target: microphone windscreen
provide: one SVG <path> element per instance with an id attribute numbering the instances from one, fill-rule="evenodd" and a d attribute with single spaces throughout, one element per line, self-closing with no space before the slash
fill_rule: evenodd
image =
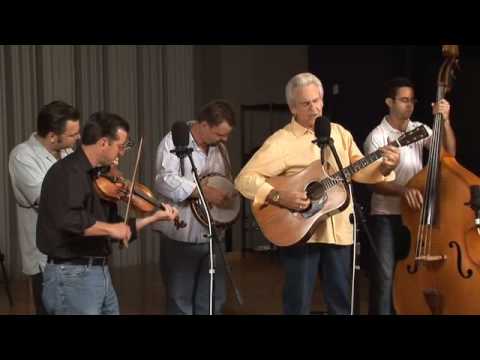
<path id="1" fill-rule="evenodd" d="M 331 130 L 331 124 L 330 119 L 326 116 L 322 116 L 318 118 L 317 118 L 315 122 L 315 135 L 317 139 L 322 140 L 327 140 L 330 138 Z"/>
<path id="2" fill-rule="evenodd" d="M 189 135 L 190 131 L 189 127 L 186 122 L 184 122 L 178 121 L 173 124 L 172 129 L 172 136 L 173 142 L 175 147 L 187 147 L 189 143 Z"/>

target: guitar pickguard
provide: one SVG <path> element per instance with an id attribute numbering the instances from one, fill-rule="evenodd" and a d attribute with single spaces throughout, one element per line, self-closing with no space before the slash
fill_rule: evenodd
<path id="1" fill-rule="evenodd" d="M 321 198 L 317 200 L 311 201 L 311 205 L 309 209 L 305 211 L 300 213 L 303 218 L 307 219 L 313 216 L 317 213 L 323 209 L 328 199 L 328 196 L 325 192 L 321 197 Z"/>

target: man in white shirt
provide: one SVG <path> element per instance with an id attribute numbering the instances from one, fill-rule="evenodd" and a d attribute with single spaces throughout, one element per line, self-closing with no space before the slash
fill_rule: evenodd
<path id="1" fill-rule="evenodd" d="M 172 203 L 179 211 L 179 216 L 188 226 L 178 229 L 172 224 L 164 222 L 155 224 L 153 229 L 161 233 L 161 270 L 167 293 L 167 314 L 209 314 L 209 249 L 208 228 L 199 222 L 194 215 L 190 206 L 190 198 L 198 198 L 198 191 L 194 182 L 190 161 L 185 159 L 183 165 L 176 155 L 171 153 L 174 148 L 171 131 L 161 141 L 157 149 L 155 188 L 161 200 Z M 191 122 L 189 145 L 193 150 L 192 156 L 200 177 L 217 172 L 231 179 L 229 160 L 225 145 L 235 125 L 234 111 L 228 102 L 221 100 L 215 100 L 204 106 L 197 117 L 197 121 Z M 217 256 L 215 275 L 215 314 L 222 313 L 226 298 L 225 269 L 221 258 Z M 229 200 L 229 194 L 208 185 L 201 185 L 208 203 L 221 207 L 224 202 Z M 217 231 L 221 241 L 224 237 L 224 231 Z"/>
<path id="2" fill-rule="evenodd" d="M 45 176 L 50 167 L 57 161 L 72 152 L 72 148 L 80 137 L 79 111 L 72 106 L 62 101 L 53 101 L 40 109 L 37 119 L 37 127 L 36 132 L 32 133 L 28 140 L 16 146 L 11 152 L 9 158 L 9 171 L 13 190 L 16 201 L 18 237 L 22 261 L 22 271 L 31 278 L 36 314 L 46 314 L 42 301 L 42 272 L 48 258 L 38 250 L 36 240 L 36 227 L 38 216 L 38 208 L 42 183 Z"/>
<path id="3" fill-rule="evenodd" d="M 393 276 L 395 267 L 396 255 L 405 246 L 404 231 L 401 216 L 401 199 L 404 198 L 412 209 L 421 209 L 423 202 L 423 197 L 420 191 L 406 186 L 410 179 L 423 169 L 423 149 L 430 146 L 431 136 L 416 143 L 400 148 L 400 162 L 395 171 L 396 177 L 394 181 L 375 184 L 369 186 L 373 192 L 371 201 L 372 233 L 375 248 L 371 256 L 370 270 L 369 314 L 394 314 L 392 294 Z M 413 83 L 407 78 L 394 78 L 388 83 L 385 102 L 389 110 L 389 114 L 385 116 L 381 122 L 368 136 L 364 144 L 365 154 L 369 154 L 399 137 L 404 133 L 424 124 L 410 120 L 416 102 Z M 444 134 L 443 144 L 447 152 L 454 156 L 456 151 L 456 143 L 454 133 L 450 124 L 450 104 L 443 98 L 438 103 L 432 104 L 433 114 L 442 113 Z M 425 125 L 430 135 L 432 134 L 431 128 Z"/>

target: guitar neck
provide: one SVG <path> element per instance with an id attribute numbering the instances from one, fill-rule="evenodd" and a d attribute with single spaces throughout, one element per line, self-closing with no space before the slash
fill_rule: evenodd
<path id="1" fill-rule="evenodd" d="M 379 149 L 354 163 L 347 167 L 342 170 L 349 181 L 353 175 L 364 168 L 368 166 L 382 157 L 382 151 Z M 333 176 L 341 176 L 340 171 Z"/>
<path id="2" fill-rule="evenodd" d="M 368 166 L 382 157 L 382 152 L 380 148 L 374 152 L 359 160 L 347 167 L 342 170 L 347 180 L 350 181 L 353 175 L 364 168 Z M 321 187 L 325 190 L 327 190 L 330 188 L 343 181 L 343 177 L 340 171 L 338 172 L 320 182 Z M 393 142 L 388 145 L 398 146 L 401 145 L 396 142 Z"/>

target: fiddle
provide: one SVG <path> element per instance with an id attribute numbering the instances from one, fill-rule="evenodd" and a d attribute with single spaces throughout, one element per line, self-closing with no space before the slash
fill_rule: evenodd
<path id="1" fill-rule="evenodd" d="M 129 190 L 131 186 L 131 181 L 124 178 L 122 174 L 116 166 L 111 166 L 107 172 L 100 173 L 94 181 L 96 191 L 100 198 L 112 202 L 122 201 L 127 203 L 128 201 Z M 143 215 L 151 213 L 158 209 L 165 210 L 164 205 L 154 197 L 153 193 L 149 188 L 142 184 L 135 181 L 131 201 L 131 206 L 135 208 L 135 210 Z M 174 221 L 176 229 L 178 229 L 186 227 L 186 223 L 182 221 L 177 217 Z"/>

